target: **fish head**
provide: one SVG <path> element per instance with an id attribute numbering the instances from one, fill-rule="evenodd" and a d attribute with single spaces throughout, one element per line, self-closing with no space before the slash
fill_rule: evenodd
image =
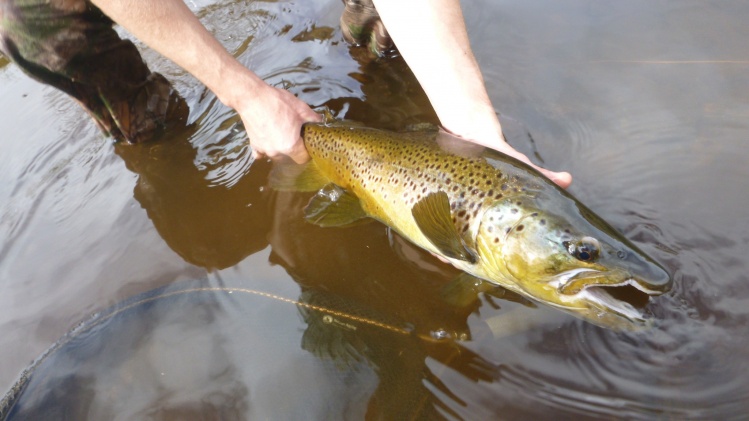
<path id="1" fill-rule="evenodd" d="M 491 269 L 487 271 L 501 278 L 513 289 L 539 301 L 562 309 L 602 326 L 616 328 L 636 328 L 650 323 L 633 304 L 645 304 L 650 295 L 658 295 L 670 289 L 671 277 L 665 269 L 583 205 L 570 197 L 565 202 L 552 204 L 515 202 L 498 204 L 489 208 L 483 217 L 477 237 L 479 259 Z"/>

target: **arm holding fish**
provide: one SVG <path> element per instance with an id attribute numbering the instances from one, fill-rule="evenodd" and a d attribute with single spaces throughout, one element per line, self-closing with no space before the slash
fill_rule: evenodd
<path id="1" fill-rule="evenodd" d="M 499 120 L 488 96 L 478 64 L 471 50 L 459 0 L 373 0 L 382 20 L 404 58 L 424 89 L 444 128 L 453 134 L 471 142 L 492 148 L 530 164 L 560 186 L 567 187 L 571 182 L 571 174 L 564 172 L 554 172 L 533 165 L 527 157 L 513 148 L 505 141 Z"/>
<path id="2" fill-rule="evenodd" d="M 287 91 L 270 86 L 239 62 L 208 32 L 182 0 L 92 0 L 103 12 L 149 46 L 172 60 L 205 84 L 226 105 L 235 109 L 242 118 L 254 151 L 273 157 L 285 155 L 300 163 L 309 159 L 300 136 L 301 127 L 304 122 L 322 119 L 309 106 Z"/>

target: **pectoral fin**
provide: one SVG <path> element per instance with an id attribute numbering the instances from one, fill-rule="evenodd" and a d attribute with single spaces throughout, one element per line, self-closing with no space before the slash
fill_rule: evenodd
<path id="1" fill-rule="evenodd" d="M 474 302 L 480 293 L 484 293 L 489 296 L 503 300 L 515 302 L 531 308 L 536 308 L 535 304 L 522 296 L 505 288 L 474 276 L 467 273 L 463 272 L 452 281 L 443 287 L 441 293 L 442 298 L 448 303 L 457 307 L 465 307 Z"/>
<path id="2" fill-rule="evenodd" d="M 474 302 L 477 298 L 479 293 L 483 292 L 494 287 L 488 284 L 490 283 L 467 273 L 463 272 L 453 280 L 442 288 L 441 293 L 442 298 L 448 303 L 453 306 L 460 307 L 465 307 Z"/>
<path id="3" fill-rule="evenodd" d="M 310 201 L 305 210 L 305 219 L 309 222 L 322 227 L 337 227 L 350 225 L 363 219 L 369 217 L 361 206 L 358 198 L 335 184 L 329 183 L 321 189 Z"/>
<path id="4" fill-rule="evenodd" d="M 429 194 L 416 203 L 412 209 L 412 214 L 418 227 L 434 246 L 447 257 L 463 260 L 476 264 L 477 258 L 476 252 L 467 247 L 453 223 L 447 193 L 440 191 Z"/>

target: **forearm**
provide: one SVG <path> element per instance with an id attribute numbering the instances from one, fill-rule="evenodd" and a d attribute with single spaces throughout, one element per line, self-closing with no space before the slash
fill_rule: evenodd
<path id="1" fill-rule="evenodd" d="M 103 12 L 147 45 L 173 61 L 197 78 L 216 94 L 223 103 L 234 108 L 238 108 L 242 99 L 234 96 L 236 91 L 246 93 L 267 87 L 262 80 L 242 65 L 208 32 L 182 0 L 92 0 Z"/>
<path id="2" fill-rule="evenodd" d="M 485 88 L 483 79 L 477 62 L 471 51 L 459 0 L 374 0 L 378 11 L 395 44 L 424 89 L 442 124 L 449 131 L 487 146 L 495 146 L 502 140 L 500 124 Z"/>

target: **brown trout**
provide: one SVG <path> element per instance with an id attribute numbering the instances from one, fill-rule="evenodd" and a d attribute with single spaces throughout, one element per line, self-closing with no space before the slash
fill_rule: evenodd
<path id="1" fill-rule="evenodd" d="M 671 278 L 663 268 L 567 192 L 526 164 L 498 152 L 479 147 L 436 131 L 398 133 L 338 124 L 305 124 L 301 135 L 312 160 L 295 179 L 294 188 L 311 191 L 319 190 L 305 210 L 307 220 L 321 226 L 343 226 L 368 217 L 379 220 L 418 246 L 442 258 L 473 277 L 496 284 L 536 301 L 562 309 L 604 327 L 629 328 L 646 325 L 646 319 L 635 307 L 609 293 L 618 287 L 631 286 L 648 295 L 658 295 L 670 289 Z M 473 149 L 473 153 L 449 151 L 443 146 L 447 141 L 449 148 Z"/>

